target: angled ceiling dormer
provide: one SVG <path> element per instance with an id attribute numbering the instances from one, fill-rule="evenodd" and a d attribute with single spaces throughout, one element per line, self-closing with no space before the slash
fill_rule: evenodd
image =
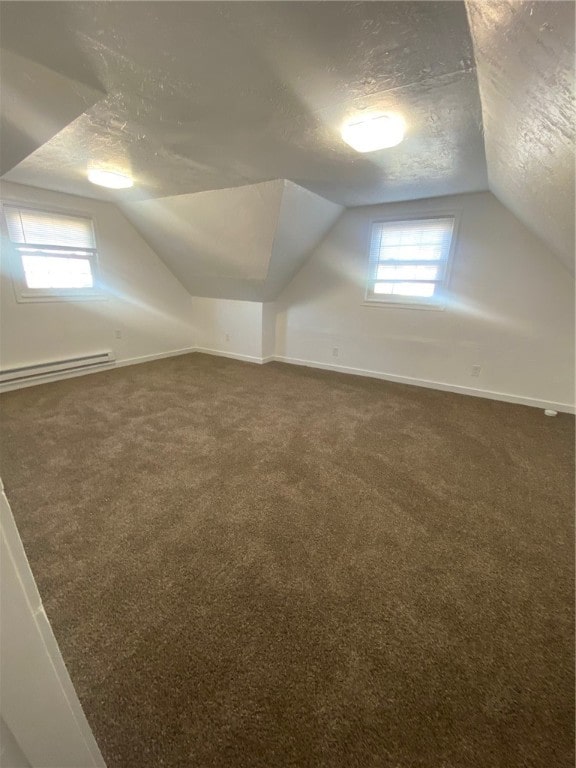
<path id="1" fill-rule="evenodd" d="M 573 2 L 528 2 L 516 0 L 466 0 L 474 45 L 482 107 L 489 185 L 495 196 L 560 257 L 573 274 L 574 270 L 575 193 L 574 186 L 576 117 L 574 71 L 575 6 Z"/>
<path id="2" fill-rule="evenodd" d="M 4 72 L 2 174 L 9 181 L 123 204 L 160 200 L 177 211 L 196 195 L 220 191 L 219 202 L 250 197 L 248 190 L 283 178 L 319 197 L 347 207 L 411 200 L 489 189 L 574 270 L 574 2 L 521 0 L 414 0 L 370 2 L 179 2 L 114 3 L 96 0 L 89 2 L 7 2 L 0 4 Z M 341 140 L 342 123 L 374 109 L 400 112 L 408 123 L 405 140 L 396 147 L 367 155 L 358 154 Z M 228 280 L 262 281 L 254 266 L 264 264 L 273 226 L 253 197 L 248 214 L 263 227 L 252 248 L 244 248 L 244 277 L 233 272 L 233 262 L 212 262 L 233 273 L 221 275 L 221 286 Z M 87 182 L 87 166 L 100 164 L 128 171 L 134 179 L 134 188 L 112 193 Z M 284 210 L 291 192 L 283 188 Z M 300 217 L 307 215 L 306 205 L 298 207 Z M 264 210 L 276 193 L 269 191 Z"/>
<path id="3" fill-rule="evenodd" d="M 90 76 L 102 83 L 106 95 L 6 174 L 6 180 L 83 196 L 123 201 L 165 197 L 250 185 L 283 177 L 340 205 L 353 206 L 484 190 L 487 186 L 480 104 L 464 2 L 97 2 L 12 2 L 0 4 L 2 41 L 14 52 L 70 78 Z M 340 139 L 342 122 L 374 108 L 403 112 L 409 125 L 405 141 L 393 150 L 361 156 Z M 136 181 L 120 198 L 87 183 L 87 163 L 122 163 Z"/>
<path id="4" fill-rule="evenodd" d="M 343 208 L 284 179 L 258 184 L 123 204 L 121 208 L 125 215 L 188 291 L 195 296 L 262 301 L 272 300 L 291 279 L 308 255 L 332 226 Z"/>
<path id="5" fill-rule="evenodd" d="M 49 68 L 7 50 L 0 50 L 0 66 L 2 77 L 2 109 L 0 115 L 0 174 L 5 174 L 23 161 L 105 96 L 102 91 L 59 73 Z"/>

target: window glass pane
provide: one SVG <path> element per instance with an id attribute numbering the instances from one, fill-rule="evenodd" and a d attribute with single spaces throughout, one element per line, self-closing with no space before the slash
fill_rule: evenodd
<path id="1" fill-rule="evenodd" d="M 22 260 L 27 287 L 31 289 L 39 289 L 90 288 L 94 287 L 91 265 L 89 259 L 80 259 L 50 256 L 27 255 L 23 253 Z"/>
<path id="2" fill-rule="evenodd" d="M 383 295 L 392 295 L 418 297 L 429 298 L 434 295 L 436 284 L 432 283 L 414 283 L 406 282 L 388 283 L 380 282 L 374 284 L 374 294 Z"/>
<path id="3" fill-rule="evenodd" d="M 393 290 L 394 284 L 388 283 L 375 283 L 373 290 L 374 294 L 392 294 Z"/>
<path id="4" fill-rule="evenodd" d="M 394 266 L 378 265 L 376 280 L 436 280 L 438 275 L 439 270 L 438 266 L 416 265 Z"/>

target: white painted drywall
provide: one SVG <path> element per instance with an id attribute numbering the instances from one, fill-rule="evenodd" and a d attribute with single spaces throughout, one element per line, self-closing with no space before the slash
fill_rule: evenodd
<path id="1" fill-rule="evenodd" d="M 488 192 L 432 200 L 348 209 L 276 302 L 277 320 L 276 355 L 290 359 L 347 367 L 515 396 L 574 405 L 574 281 L 555 256 Z M 461 218 L 451 281 L 452 299 L 444 312 L 363 305 L 370 221 L 385 217 L 424 215 L 459 209 Z M 470 376 L 473 364 L 483 367 L 478 378 Z M 333 356 L 333 347 L 338 347 L 338 357 Z"/>
<path id="2" fill-rule="evenodd" d="M 21 749 L 16 739 L 2 717 L 0 717 L 0 765 L 3 768 L 31 768 L 30 764 Z"/>
<path id="3" fill-rule="evenodd" d="M 262 304 L 262 357 L 266 359 L 275 356 L 276 336 L 276 306 L 275 302 L 267 302 Z"/>
<path id="4" fill-rule="evenodd" d="M 260 362 L 262 358 L 262 323 L 263 305 L 257 302 L 234 300 L 193 297 L 193 318 L 197 331 L 196 335 L 198 352 L 204 351 Z"/>
<path id="5" fill-rule="evenodd" d="M 0 350 L 2 369 L 111 350 L 120 361 L 194 347 L 191 296 L 113 204 L 3 182 L 0 191 L 1 199 L 43 207 L 90 214 L 95 222 L 101 275 L 105 285 L 105 301 L 94 301 L 17 303 L 9 271 L 9 250 L 3 237 L 0 297 L 2 330 Z M 120 331 L 121 339 L 116 338 L 115 331 Z"/>
<path id="6" fill-rule="evenodd" d="M 265 301 L 273 301 L 294 276 L 312 251 L 321 241 L 342 213 L 344 208 L 287 180 L 283 180 L 283 189 L 274 241 L 264 288 L 260 297 Z"/>
<path id="7" fill-rule="evenodd" d="M 311 251 L 329 230 L 342 211 L 342 207 L 286 180 L 277 180 L 264 183 L 123 204 L 121 209 L 147 242 L 193 296 L 255 301 L 273 300 L 299 269 Z"/>
<path id="8" fill-rule="evenodd" d="M 243 281 L 250 285 L 262 283 L 266 278 L 275 235 L 284 185 L 282 179 L 263 183 L 123 204 L 122 208 L 126 215 L 192 295 L 217 297 L 252 298 L 248 296 L 235 296 L 234 292 L 242 289 Z"/>
<path id="9" fill-rule="evenodd" d="M 3 736 L 8 742 L 2 765 L 24 766 L 38 768 L 105 768 L 105 764 L 79 702 L 42 605 L 11 511 L 0 482 L 1 588 L 0 656 L 2 728 Z"/>

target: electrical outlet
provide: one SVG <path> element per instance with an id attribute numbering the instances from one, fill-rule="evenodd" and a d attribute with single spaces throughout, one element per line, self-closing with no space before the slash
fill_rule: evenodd
<path id="1" fill-rule="evenodd" d="M 473 365 L 471 369 L 471 376 L 474 377 L 479 377 L 481 372 L 481 366 L 479 365 Z"/>
<path id="2" fill-rule="evenodd" d="M 230 341 L 230 336 L 227 332 L 225 335 L 225 341 L 228 342 Z"/>
<path id="3" fill-rule="evenodd" d="M 114 331 L 114 335 L 116 339 L 121 339 L 122 337 L 122 331 L 118 329 Z"/>
<path id="4" fill-rule="evenodd" d="M 339 348 L 337 347 L 333 347 L 332 352 L 332 356 L 334 357 L 338 357 L 339 355 Z"/>

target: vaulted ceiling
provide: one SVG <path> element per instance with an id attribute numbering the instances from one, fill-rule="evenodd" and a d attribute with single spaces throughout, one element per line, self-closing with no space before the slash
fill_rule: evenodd
<path id="1" fill-rule="evenodd" d="M 481 98 L 490 189 L 507 207 L 559 255 L 570 270 L 574 270 L 575 180 L 575 140 L 576 120 L 574 70 L 575 3 L 571 2 L 534 2 L 467 0 L 476 58 Z"/>
<path id="2" fill-rule="evenodd" d="M 2 42 L 7 48 L 83 84 L 99 87 L 107 95 L 7 174 L 8 179 L 95 197 L 99 192 L 84 178 L 87 163 L 110 163 L 128 167 L 139 183 L 123 199 L 173 196 L 285 178 L 345 206 L 485 189 L 487 185 L 480 108 L 470 36 L 464 3 L 426 2 L 149 2 L 25 3 L 3 4 Z M 399 110 L 410 124 L 406 141 L 392 152 L 363 157 L 342 142 L 339 127 L 347 117 L 374 107 Z"/>
<path id="3" fill-rule="evenodd" d="M 280 178 L 342 207 L 447 195 L 489 188 L 570 264 L 573 258 L 573 212 L 567 213 L 573 194 L 574 143 L 573 62 L 573 3 L 472 0 L 465 2 L 382 2 L 7 2 L 1 5 L 4 84 L 2 148 L 4 178 L 20 183 L 117 202 L 150 241 L 150 219 L 160 232 L 180 215 L 178 231 L 192 238 L 175 244 L 170 252 L 191 254 L 187 274 L 208 285 L 214 264 L 229 268 L 238 254 L 231 253 L 222 261 L 210 262 L 211 250 L 194 239 L 185 217 L 207 215 L 207 193 L 213 210 L 229 211 L 231 201 L 255 200 L 254 187 Z M 407 122 L 407 137 L 399 146 L 367 155 L 356 154 L 339 136 L 343 121 L 373 109 L 400 112 Z M 128 171 L 135 178 L 135 188 L 114 193 L 89 184 L 85 173 L 90 165 Z M 257 205 L 250 211 L 264 238 L 271 220 L 260 222 Z M 247 190 L 234 196 L 232 190 L 241 186 Z"/>

